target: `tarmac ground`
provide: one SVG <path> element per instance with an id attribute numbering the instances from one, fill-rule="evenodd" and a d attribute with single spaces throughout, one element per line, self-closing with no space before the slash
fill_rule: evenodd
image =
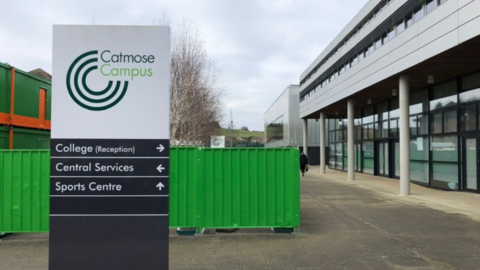
<path id="1" fill-rule="evenodd" d="M 419 270 L 448 269 L 480 270 L 480 194 L 436 190 L 412 184 L 410 196 L 399 196 L 399 180 L 381 178 L 357 173 L 355 181 L 346 182 L 347 173 L 328 170 L 326 175 L 320 175 L 318 167 L 312 166 L 305 177 L 301 177 L 301 221 L 300 234 L 275 234 L 269 229 L 264 229 L 208 232 L 202 236 L 180 236 L 172 229 L 170 235 L 170 270 L 191 269 L 287 269 L 306 270 L 321 269 L 334 270 L 338 269 Z M 48 270 L 48 234 L 14 234 L 0 239 L 0 270 Z"/>

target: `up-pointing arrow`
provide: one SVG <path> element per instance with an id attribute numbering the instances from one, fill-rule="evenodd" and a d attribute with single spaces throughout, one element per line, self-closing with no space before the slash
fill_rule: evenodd
<path id="1" fill-rule="evenodd" d="M 165 166 L 164 168 L 162 164 L 160 164 L 157 168 L 157 169 L 161 174 L 165 168 Z"/>
<path id="2" fill-rule="evenodd" d="M 161 143 L 156 149 L 160 151 L 158 152 L 163 152 L 163 151 L 165 148 Z"/>
<path id="3" fill-rule="evenodd" d="M 162 182 L 159 182 L 156 186 L 159 190 L 159 191 L 163 190 L 161 189 L 165 187 Z"/>

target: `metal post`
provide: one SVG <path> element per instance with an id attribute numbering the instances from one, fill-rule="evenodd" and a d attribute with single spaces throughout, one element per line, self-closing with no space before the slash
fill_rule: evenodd
<path id="1" fill-rule="evenodd" d="M 351 181 L 355 180 L 354 158 L 354 105 L 354 101 L 353 99 L 349 99 L 347 105 L 348 124 L 347 127 L 348 127 L 347 131 L 348 135 L 347 134 L 348 152 L 348 181 Z"/>
<path id="2" fill-rule="evenodd" d="M 302 119 L 303 121 L 303 151 L 308 158 L 308 119 Z"/>
<path id="3" fill-rule="evenodd" d="M 324 112 L 320 112 L 320 174 L 326 174 L 326 162 L 325 158 L 326 154 L 326 148 L 325 141 L 326 143 L 325 132 L 325 114 Z"/>
<path id="4" fill-rule="evenodd" d="M 410 195 L 410 139 L 409 116 L 409 77 L 406 75 L 401 75 L 399 81 L 399 98 L 400 116 L 399 120 L 400 134 L 400 194 L 404 196 Z"/>

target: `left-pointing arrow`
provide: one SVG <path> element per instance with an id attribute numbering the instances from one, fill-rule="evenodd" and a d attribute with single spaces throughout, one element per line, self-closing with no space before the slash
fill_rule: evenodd
<path id="1" fill-rule="evenodd" d="M 164 168 L 162 164 L 160 164 L 157 168 L 157 169 L 161 174 L 165 168 Z"/>
<path id="2" fill-rule="evenodd" d="M 162 182 L 159 182 L 156 187 L 161 191 L 163 187 L 164 188 L 165 187 Z"/>

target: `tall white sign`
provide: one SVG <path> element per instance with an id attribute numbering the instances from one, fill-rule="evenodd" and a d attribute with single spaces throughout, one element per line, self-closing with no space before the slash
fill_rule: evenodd
<path id="1" fill-rule="evenodd" d="M 168 269 L 168 215 L 169 141 L 170 34 L 169 27 L 151 26 L 59 26 L 53 27 L 53 60 L 51 158 L 50 243 L 50 270 L 141 269 Z"/>

